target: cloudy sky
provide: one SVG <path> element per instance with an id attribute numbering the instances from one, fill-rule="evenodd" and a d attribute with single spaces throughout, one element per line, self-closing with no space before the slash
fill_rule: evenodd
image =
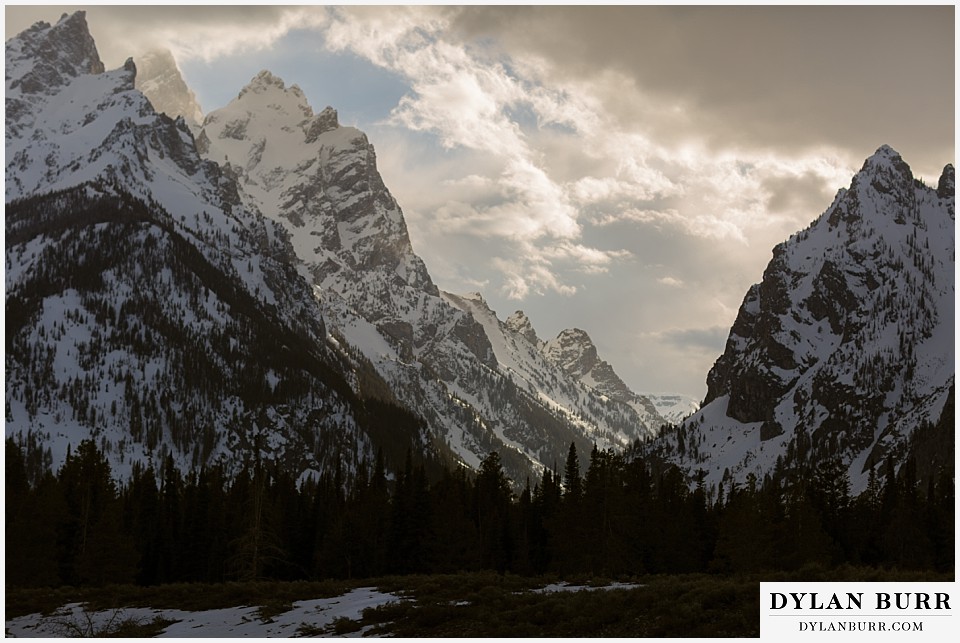
<path id="1" fill-rule="evenodd" d="M 749 6 L 477 7 L 31 6 L 6 6 L 5 29 L 8 39 L 37 20 L 56 21 L 62 12 L 82 8 L 108 69 L 154 45 L 171 49 L 206 113 L 226 104 L 262 68 L 302 88 L 316 111 L 329 104 L 338 109 L 341 122 L 364 130 L 376 147 L 381 174 L 404 210 L 413 243 L 440 288 L 454 292 L 480 291 L 502 319 L 518 308 L 529 314 L 542 339 L 570 326 L 588 330 L 603 355 L 635 390 L 680 392 L 703 397 L 707 371 L 720 352 L 747 287 L 760 280 L 773 246 L 817 217 L 868 156 L 884 143 L 899 151 L 915 173 L 934 185 L 945 163 L 954 163 L 954 6 L 757 7 Z"/>

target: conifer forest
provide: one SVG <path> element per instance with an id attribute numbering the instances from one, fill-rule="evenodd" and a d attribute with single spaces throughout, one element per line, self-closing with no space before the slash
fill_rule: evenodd
<path id="1" fill-rule="evenodd" d="M 947 471 L 920 484 L 912 460 L 896 475 L 890 461 L 884 475 L 872 477 L 868 490 L 852 498 L 840 464 L 827 460 L 805 469 L 713 489 L 689 487 L 676 468 L 657 466 L 630 450 L 623 453 L 595 449 L 582 460 L 573 443 L 562 470 L 545 470 L 541 478 L 518 487 L 504 475 L 498 452 L 489 453 L 476 474 L 406 458 L 395 474 L 389 474 L 381 452 L 374 462 L 362 462 L 351 480 L 340 469 L 298 483 L 286 471 L 268 462 L 251 462 L 233 478 L 217 465 L 183 476 L 169 459 L 163 470 L 135 467 L 130 481 L 117 483 L 103 455 L 91 441 L 82 442 L 57 472 L 50 471 L 27 449 L 8 438 L 6 445 L 6 581 L 9 586 L 93 586 L 114 583 L 149 585 L 170 583 L 377 577 L 386 574 L 419 574 L 485 570 L 531 576 L 548 573 L 627 577 L 639 574 L 728 573 L 851 565 L 946 572 L 954 568 L 954 489 Z"/>

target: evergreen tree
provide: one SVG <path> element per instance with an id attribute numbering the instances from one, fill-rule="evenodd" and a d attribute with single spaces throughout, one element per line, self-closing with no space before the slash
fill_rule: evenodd
<path id="1" fill-rule="evenodd" d="M 5 452 L 5 582 L 12 586 L 57 586 L 60 582 L 57 561 L 57 530 L 65 509 L 56 479 L 49 472 L 39 476 L 34 486 L 29 483 L 24 450 L 8 437 Z"/>
<path id="2" fill-rule="evenodd" d="M 367 476 L 366 467 L 361 467 L 354 483 L 354 488 L 346 514 L 347 532 L 350 536 L 347 556 L 350 561 L 348 575 L 363 577 L 368 577 L 384 573 L 386 569 L 387 546 L 386 537 L 389 512 L 389 498 L 382 450 L 378 450 L 373 471 Z"/>
<path id="3" fill-rule="evenodd" d="M 136 579 L 140 585 L 153 585 L 161 582 L 160 569 L 160 496 L 153 467 L 143 468 L 138 462 L 133 464 L 130 482 L 123 495 L 124 503 L 124 527 L 136 545 L 139 560 Z"/>
<path id="4" fill-rule="evenodd" d="M 720 518 L 716 547 L 711 565 L 716 571 L 729 572 L 752 572 L 773 568 L 773 555 L 770 527 L 761 513 L 755 477 L 751 474 L 745 487 L 739 488 L 732 484 Z"/>
<path id="5" fill-rule="evenodd" d="M 181 526 L 183 515 L 181 503 L 183 491 L 183 481 L 180 473 L 170 453 L 164 460 L 163 475 L 159 492 L 158 531 L 158 580 L 162 583 L 167 583 L 182 579 L 183 571 L 181 560 L 185 543 L 182 537 Z"/>
<path id="6" fill-rule="evenodd" d="M 564 470 L 564 502 L 578 504 L 582 496 L 582 488 L 581 467 L 575 443 L 571 442 L 568 452 Z"/>
<path id="7" fill-rule="evenodd" d="M 275 528 L 275 521 L 274 507 L 270 504 L 268 495 L 269 483 L 268 475 L 259 459 L 255 462 L 252 472 L 243 471 L 234 484 L 231 501 L 239 511 L 240 519 L 236 527 L 238 536 L 230 543 L 231 553 L 230 563 L 233 573 L 237 579 L 245 581 L 259 580 L 266 578 L 265 571 L 284 555 Z"/>
<path id="8" fill-rule="evenodd" d="M 62 537 L 61 578 L 75 584 L 95 584 L 131 582 L 135 576 L 136 552 L 121 530 L 120 507 L 109 464 L 91 440 L 80 442 L 75 453 L 69 451 L 58 476 L 66 507 L 65 522 Z"/>
<path id="9" fill-rule="evenodd" d="M 568 573 L 587 571 L 588 564 L 587 555 L 590 546 L 588 530 L 584 517 L 583 496 L 583 484 L 580 471 L 580 463 L 575 443 L 570 444 L 564 470 L 564 488 L 560 507 L 555 519 L 546 525 L 551 534 L 551 558 L 557 571 Z"/>
<path id="10" fill-rule="evenodd" d="M 429 556 L 434 544 L 434 537 L 432 531 L 431 507 L 425 471 L 422 466 L 413 464 L 412 452 L 408 450 L 403 473 L 397 485 L 391 509 L 391 522 L 388 549 L 393 570 L 398 573 L 424 573 L 428 571 Z"/>
<path id="11" fill-rule="evenodd" d="M 476 481 L 476 520 L 480 538 L 481 566 L 503 572 L 511 560 L 513 544 L 509 519 L 512 494 L 509 481 L 502 468 L 499 453 L 494 451 L 487 455 L 481 463 Z"/>
<path id="12" fill-rule="evenodd" d="M 459 468 L 453 471 L 445 470 L 441 479 L 430 488 L 431 512 L 433 522 L 432 533 L 435 534 L 432 562 L 433 571 L 445 573 L 454 573 L 462 570 L 469 571 L 480 569 L 480 548 L 479 533 L 475 522 L 474 493 L 474 485 L 463 468 Z"/>

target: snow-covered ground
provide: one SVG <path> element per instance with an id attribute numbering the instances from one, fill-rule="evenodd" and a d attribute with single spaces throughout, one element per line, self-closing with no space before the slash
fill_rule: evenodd
<path id="1" fill-rule="evenodd" d="M 573 585 L 564 582 L 560 583 L 549 584 L 544 587 L 532 590 L 533 593 L 548 594 L 548 593 L 567 592 L 593 591 L 602 590 L 611 590 L 632 589 L 643 586 L 641 584 L 631 583 L 614 582 L 607 585 L 599 586 Z"/>
<path id="2" fill-rule="evenodd" d="M 119 612 L 113 609 L 86 613 L 82 604 L 68 604 L 48 616 L 37 613 L 6 620 L 5 631 L 9 637 L 55 637 L 74 636 L 84 633 L 89 636 L 102 634 L 109 624 L 132 620 L 144 624 L 160 619 L 176 621 L 160 632 L 159 637 L 177 638 L 196 637 L 292 637 L 300 633 L 314 636 L 319 632 L 331 636 L 335 635 L 333 625 L 339 619 L 360 620 L 363 610 L 406 599 L 390 593 L 384 593 L 370 587 L 356 589 L 337 597 L 293 602 L 292 610 L 264 619 L 258 615 L 259 607 L 245 606 L 192 612 L 180 610 L 145 608 L 126 608 Z M 348 634 L 336 636 L 363 636 L 363 629 Z"/>
<path id="3" fill-rule="evenodd" d="M 343 634 L 335 632 L 335 623 L 342 618 L 359 622 L 365 609 L 379 607 L 392 602 L 411 600 L 395 594 L 382 592 L 372 587 L 361 587 L 336 597 L 297 601 L 289 611 L 265 618 L 261 617 L 258 606 L 244 606 L 196 611 L 144 607 L 87 611 L 82 603 L 69 603 L 48 616 L 36 613 L 6 620 L 5 632 L 8 637 L 25 637 L 40 638 L 86 636 L 104 636 L 122 622 L 134 622 L 145 625 L 160 619 L 173 622 L 156 636 L 163 638 L 253 637 L 336 636 L 359 637 L 364 635 L 366 628 Z M 560 581 L 530 591 L 537 594 L 607 590 L 637 589 L 641 584 L 616 582 L 600 586 L 576 585 Z M 468 601 L 452 603 L 452 605 L 469 605 Z"/>

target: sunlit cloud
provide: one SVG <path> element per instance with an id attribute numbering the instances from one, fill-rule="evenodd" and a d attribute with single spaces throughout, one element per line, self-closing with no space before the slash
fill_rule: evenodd
<path id="1" fill-rule="evenodd" d="M 528 255 L 523 259 L 510 259 L 497 257 L 492 260 L 493 265 L 504 274 L 504 283 L 499 293 L 511 300 L 523 300 L 532 294 L 543 294 L 549 291 L 562 295 L 569 296 L 576 293 L 576 288 L 562 283 L 557 277 L 548 262 L 537 257 Z"/>
<path id="2" fill-rule="evenodd" d="M 436 135 L 445 148 L 466 148 L 499 159 L 499 173 L 494 180 L 474 174 L 448 180 L 445 187 L 461 186 L 476 199 L 470 203 L 462 194 L 427 211 L 415 208 L 437 224 L 459 233 L 469 232 L 483 238 L 499 238 L 523 245 L 522 259 L 501 259 L 493 264 L 504 272 L 506 293 L 515 298 L 546 290 L 562 293 L 574 293 L 576 288 L 562 283 L 554 267 L 558 259 L 577 263 L 579 270 L 592 273 L 604 270 L 609 263 L 630 253 L 606 252 L 575 243 L 582 235 L 580 204 L 604 190 L 609 197 L 613 192 L 633 198 L 648 198 L 653 194 L 638 180 L 640 166 L 626 159 L 620 172 L 624 177 L 583 178 L 572 186 L 555 179 L 541 163 L 541 154 L 532 141 L 540 127 L 561 126 L 574 134 L 595 130 L 600 117 L 584 101 L 575 99 L 562 89 L 550 89 L 537 83 L 535 65 L 514 65 L 512 60 L 490 60 L 464 46 L 442 41 L 444 19 L 436 17 L 425 21 L 420 13 L 402 9 L 386 21 L 383 13 L 345 12 L 328 28 L 327 46 L 361 55 L 406 77 L 412 90 L 392 112 L 391 123 L 406 129 Z"/>
<path id="3" fill-rule="evenodd" d="M 143 22 L 142 28 L 110 30 L 108 39 L 104 39 L 105 57 L 133 55 L 154 47 L 168 48 L 180 63 L 195 59 L 207 62 L 244 52 L 261 51 L 271 47 L 294 30 L 321 30 L 329 23 L 327 11 L 322 7 L 288 7 L 244 6 L 233 7 L 231 11 L 216 11 L 217 7 L 178 7 L 175 11 L 168 7 L 135 7 L 142 10 L 140 18 Z"/>
<path id="4" fill-rule="evenodd" d="M 675 209 L 653 210 L 630 210 L 605 214 L 594 220 L 595 224 L 602 226 L 626 222 L 648 224 L 661 229 L 672 229 L 692 236 L 710 239 L 735 241 L 741 244 L 747 244 L 747 239 L 742 229 L 734 222 L 712 215 L 699 215 L 685 216 Z"/>
<path id="5" fill-rule="evenodd" d="M 434 135 L 445 149 L 467 149 L 495 161 L 497 174 L 469 172 L 470 158 L 463 164 L 469 173 L 449 178 L 445 187 L 463 189 L 444 202 L 428 195 L 411 204 L 416 214 L 449 231 L 522 244 L 523 259 L 504 260 L 493 264 L 503 271 L 507 291 L 514 297 L 546 291 L 573 292 L 576 287 L 563 283 L 556 259 L 580 263 L 580 272 L 596 273 L 629 256 L 629 252 L 591 249 L 581 240 L 586 227 L 633 223 L 672 233 L 748 246 L 755 230 L 803 225 L 812 218 L 807 202 L 785 196 L 793 182 L 802 181 L 805 188 L 828 184 L 840 170 L 809 158 L 767 158 L 749 150 L 719 152 L 692 140 L 661 137 L 649 129 L 626 129 L 623 120 L 604 109 L 612 87 L 621 92 L 621 100 L 648 112 L 653 123 L 687 120 L 681 101 L 665 106 L 645 95 L 640 87 L 614 69 L 592 78 L 564 78 L 548 60 L 532 54 L 510 56 L 483 46 L 445 40 L 454 11 L 405 7 L 373 12 L 367 8 L 338 10 L 326 28 L 327 47 L 350 51 L 405 77 L 411 90 L 392 111 L 391 124 L 406 130 Z"/>
<path id="6" fill-rule="evenodd" d="M 575 270 L 589 274 L 601 274 L 606 273 L 614 262 L 630 257 L 631 253 L 626 250 L 602 250 L 577 243 L 563 242 L 546 248 L 542 252 L 543 256 L 553 261 L 565 261 L 572 262 Z"/>

